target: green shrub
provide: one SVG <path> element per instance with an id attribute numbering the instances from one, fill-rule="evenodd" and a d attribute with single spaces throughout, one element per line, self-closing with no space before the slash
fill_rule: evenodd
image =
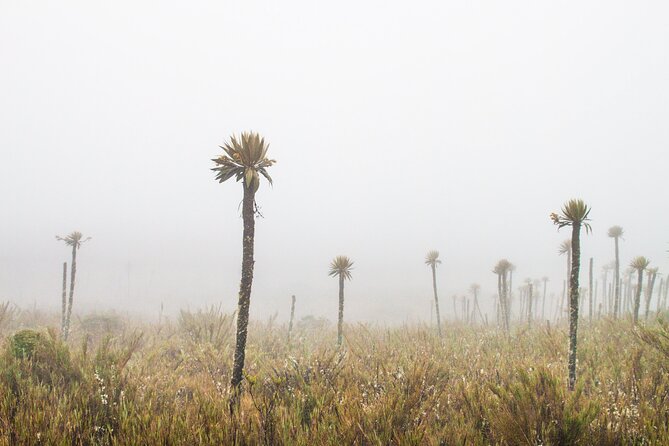
<path id="1" fill-rule="evenodd" d="M 34 330 L 24 329 L 10 337 L 10 347 L 14 357 L 18 359 L 30 359 L 39 347 L 39 345 L 44 343 L 44 338 L 43 334 Z"/>
<path id="2" fill-rule="evenodd" d="M 10 369 L 14 367 L 17 377 L 30 378 L 40 383 L 51 386 L 59 384 L 68 384 L 81 379 L 81 374 L 77 367 L 72 363 L 68 347 L 59 340 L 53 331 L 46 334 L 34 330 L 24 329 L 10 337 L 4 356 L 4 361 Z"/>

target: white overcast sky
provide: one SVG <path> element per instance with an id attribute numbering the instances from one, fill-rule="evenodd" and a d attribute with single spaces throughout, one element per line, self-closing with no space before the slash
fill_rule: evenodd
<path id="1" fill-rule="evenodd" d="M 517 265 L 517 279 L 551 277 L 549 292 L 559 293 L 565 272 L 556 248 L 570 231 L 556 232 L 547 215 L 571 197 L 583 197 L 592 207 L 592 235 L 583 237 L 583 264 L 593 255 L 598 273 L 614 254 L 605 230 L 616 223 L 626 228 L 621 250 L 624 267 L 634 255 L 647 255 L 663 272 L 668 270 L 669 215 L 667 204 L 669 129 L 669 4 L 661 1 L 337 1 L 95 2 L 0 1 L 0 298 L 20 305 L 59 308 L 61 268 L 70 251 L 53 237 L 77 230 L 94 238 L 81 249 L 75 311 L 114 309 L 156 315 L 162 301 L 168 311 L 221 303 L 226 310 L 235 309 L 241 262 L 240 184 L 214 182 L 211 159 L 229 134 L 255 129 L 269 140 L 275 186 L 262 185 L 257 198 L 265 218 L 258 220 L 252 317 L 287 316 L 291 294 L 297 295 L 297 313 L 336 318 L 337 282 L 326 275 L 330 258 L 343 253 L 355 260 L 354 280 L 346 287 L 346 318 L 394 323 L 430 317 L 431 280 L 423 259 L 429 249 L 439 249 L 443 259 L 438 278 L 446 318 L 452 315 L 451 295 L 465 293 L 471 282 L 479 282 L 487 309 L 497 283 L 491 267 L 504 256 Z"/>

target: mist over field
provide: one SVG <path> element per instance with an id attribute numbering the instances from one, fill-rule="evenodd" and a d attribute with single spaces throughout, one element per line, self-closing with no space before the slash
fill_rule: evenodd
<path id="1" fill-rule="evenodd" d="M 44 2 L 4 0 L 0 10 L 0 446 L 73 445 L 406 446 L 669 445 L 669 211 L 666 194 L 669 163 L 669 3 L 656 1 L 340 1 L 98 2 L 84 1 Z"/>
<path id="2" fill-rule="evenodd" d="M 423 259 L 429 250 L 438 249 L 443 263 L 437 268 L 443 319 L 453 319 L 452 295 L 466 296 L 471 283 L 481 284 L 481 308 L 492 319 L 497 280 L 491 269 L 501 257 L 514 263 L 514 288 L 526 279 L 548 278 L 548 300 L 559 298 L 566 276 L 565 259 L 556 252 L 570 231 L 557 231 L 548 216 L 571 197 L 582 197 L 590 205 L 593 233 L 582 237 L 582 281 L 587 277 L 587 259 L 594 257 L 596 278 L 613 258 L 613 243 L 605 231 L 615 224 L 625 228 L 620 260 L 624 270 L 634 256 L 645 255 L 661 273 L 667 270 L 669 211 L 665 203 L 669 136 L 669 6 L 662 2 L 376 2 L 243 2 L 159 3 L 122 1 L 105 4 L 77 1 L 63 3 L 5 2 L 0 6 L 0 208 L 0 298 L 22 306 L 59 311 L 62 262 L 69 261 L 69 250 L 53 237 L 76 230 L 94 238 L 80 249 L 74 313 L 111 310 L 157 318 L 162 303 L 166 314 L 218 304 L 228 313 L 236 310 L 241 268 L 241 186 L 233 182 L 215 183 L 212 160 L 231 134 L 247 130 L 259 131 L 269 142 L 274 186 L 262 183 L 257 198 L 263 217 L 257 220 L 251 318 L 287 320 L 291 295 L 297 295 L 297 318 L 310 314 L 336 320 L 338 283 L 327 275 L 330 259 L 343 253 L 356 262 L 346 289 L 346 320 L 390 324 L 430 320 L 431 274 Z"/>

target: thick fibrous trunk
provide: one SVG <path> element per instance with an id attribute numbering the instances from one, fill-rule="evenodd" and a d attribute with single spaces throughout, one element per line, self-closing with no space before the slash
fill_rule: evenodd
<path id="1" fill-rule="evenodd" d="M 288 341 L 290 342 L 293 326 L 294 319 L 295 305 L 295 297 L 294 294 L 291 298 L 291 305 L 290 318 L 288 330 Z"/>
<path id="2" fill-rule="evenodd" d="M 640 301 L 642 289 L 643 279 L 643 269 L 638 269 L 638 276 L 637 287 L 635 295 L 633 314 L 633 321 L 635 324 L 638 322 L 638 318 L 640 306 Z"/>
<path id="3" fill-rule="evenodd" d="M 72 309 L 73 301 L 73 297 L 75 285 L 76 271 L 76 265 L 77 245 L 76 243 L 73 245 L 72 252 L 71 274 L 70 281 L 70 286 L 67 311 L 65 323 L 65 328 L 63 338 L 66 342 L 69 336 Z"/>
<path id="4" fill-rule="evenodd" d="M 255 226 L 254 213 L 254 197 L 255 193 L 244 180 L 244 190 L 242 214 L 244 227 L 243 234 L 242 274 L 238 299 L 237 325 L 236 342 L 232 374 L 231 385 L 235 394 L 232 401 L 237 401 L 236 397 L 240 389 L 240 385 L 242 380 L 249 318 L 250 298 L 253 278 L 254 260 L 254 230 Z"/>
<path id="5" fill-rule="evenodd" d="M 442 334 L 440 322 L 440 316 L 438 298 L 437 290 L 436 275 L 436 267 L 435 265 L 431 265 L 433 280 L 433 289 L 435 302 L 435 306 L 437 323 L 438 333 L 441 338 Z"/>
<path id="6" fill-rule="evenodd" d="M 570 274 L 569 299 L 569 357 L 568 361 L 569 377 L 569 390 L 574 390 L 576 378 L 576 363 L 577 341 L 579 298 L 579 283 L 580 261 L 580 223 L 574 223 L 572 227 L 572 260 Z"/>
<path id="7" fill-rule="evenodd" d="M 63 269 L 62 292 L 62 303 L 61 324 L 61 338 L 65 338 L 66 319 L 67 303 L 67 262 L 63 262 Z"/>
<path id="8" fill-rule="evenodd" d="M 619 238 L 615 236 L 614 240 L 615 244 L 615 261 L 614 284 L 614 319 L 618 317 L 620 312 L 620 284 L 619 271 L 620 267 L 619 258 Z"/>
<path id="9" fill-rule="evenodd" d="M 507 277 L 505 271 L 502 274 L 502 293 L 503 311 L 504 325 L 505 329 L 508 333 L 510 329 L 510 311 L 509 304 L 510 306 L 507 284 Z"/>
<path id="10" fill-rule="evenodd" d="M 499 301 L 496 309 L 497 311 L 497 322 L 498 326 L 503 324 L 503 320 L 502 322 L 504 312 L 504 308 L 502 300 L 503 299 L 502 290 L 502 284 L 501 273 L 498 273 L 498 301 Z"/>
<path id="11" fill-rule="evenodd" d="M 338 345 L 341 346 L 343 339 L 343 326 L 344 304 L 344 275 L 340 273 L 339 276 L 339 300 L 338 323 Z"/>

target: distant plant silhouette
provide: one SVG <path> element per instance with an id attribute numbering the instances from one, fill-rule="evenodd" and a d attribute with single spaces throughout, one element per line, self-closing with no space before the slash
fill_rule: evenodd
<path id="1" fill-rule="evenodd" d="M 528 326 L 531 326 L 533 312 L 533 298 L 534 286 L 532 280 L 529 278 L 525 280 L 527 291 L 527 302 Z"/>
<path id="2" fill-rule="evenodd" d="M 592 321 L 593 313 L 593 294 L 594 272 L 594 259 L 591 257 L 589 261 L 589 285 L 588 289 L 589 299 L 589 321 Z"/>
<path id="3" fill-rule="evenodd" d="M 339 301 L 338 324 L 338 335 L 337 344 L 341 346 L 343 339 L 343 327 L 344 305 L 344 281 L 352 279 L 351 271 L 353 268 L 353 263 L 347 256 L 336 256 L 330 264 L 330 270 L 328 275 L 332 277 L 337 277 L 339 281 Z"/>
<path id="4" fill-rule="evenodd" d="M 267 151 L 269 146 L 259 134 L 252 132 L 243 132 L 239 138 L 232 134 L 229 141 L 220 146 L 224 150 L 224 154 L 212 160 L 217 166 L 211 169 L 216 172 L 216 181 L 222 183 L 233 177 L 243 185 L 243 196 L 242 207 L 243 231 L 242 274 L 238 299 L 237 328 L 233 367 L 231 381 L 233 392 L 230 408 L 234 409 L 237 405 L 242 382 L 249 317 L 250 300 L 253 278 L 254 256 L 255 216 L 257 212 L 255 195 L 260 185 L 260 175 L 264 176 L 271 185 L 272 181 L 266 169 L 272 166 L 276 161 L 267 158 Z"/>
<path id="5" fill-rule="evenodd" d="M 547 283 L 549 279 L 549 278 L 545 276 L 543 277 L 542 278 L 543 287 L 542 306 L 542 320 L 545 319 L 545 305 L 546 299 Z"/>
<path id="6" fill-rule="evenodd" d="M 62 288 L 62 297 L 61 320 L 61 338 L 64 338 L 65 328 L 67 313 L 67 262 L 64 262 L 63 265 Z"/>
<path id="7" fill-rule="evenodd" d="M 500 259 L 494 267 L 493 272 L 498 276 L 498 292 L 500 312 L 504 329 L 508 333 L 510 329 L 510 305 L 508 293 L 508 288 L 507 277 L 513 265 L 506 259 Z"/>
<path id="8" fill-rule="evenodd" d="M 650 306 L 651 301 L 655 283 L 659 268 L 655 267 L 653 268 L 648 268 L 647 273 L 648 271 L 648 281 L 645 298 L 645 319 L 647 320 L 649 316 Z"/>
<path id="9" fill-rule="evenodd" d="M 480 285 L 475 283 L 470 285 L 470 292 L 472 293 L 474 301 L 474 306 L 476 311 L 477 311 L 482 324 L 486 321 L 485 320 L 481 311 L 478 300 L 478 295 L 480 291 Z"/>
<path id="10" fill-rule="evenodd" d="M 290 343 L 293 328 L 295 309 L 295 302 L 296 300 L 295 295 L 291 295 L 291 304 L 290 317 L 288 331 L 288 340 Z"/>
<path id="11" fill-rule="evenodd" d="M 643 281 L 643 275 L 644 271 L 649 267 L 650 262 L 645 256 L 639 256 L 634 258 L 630 264 L 630 267 L 637 272 L 637 285 L 634 302 L 633 315 L 633 322 L 636 324 L 638 320 L 640 305 L 640 301 L 642 289 Z"/>
<path id="12" fill-rule="evenodd" d="M 573 390 L 575 385 L 576 377 L 576 363 L 577 341 L 579 298 L 580 248 L 580 233 L 581 227 L 585 227 L 586 233 L 592 232 L 589 222 L 590 209 L 582 199 L 572 199 L 565 203 L 562 208 L 560 214 L 554 213 L 550 215 L 552 221 L 559 229 L 568 226 L 572 227 L 571 246 L 570 250 L 572 261 L 570 271 L 569 302 L 569 358 L 568 362 L 569 380 L 569 389 Z"/>
<path id="13" fill-rule="evenodd" d="M 614 319 L 620 316 L 620 268 L 619 245 L 619 239 L 622 238 L 624 231 L 622 227 L 618 226 L 613 226 L 608 229 L 608 237 L 613 238 L 615 246 L 615 255 L 614 278 Z"/>
<path id="14" fill-rule="evenodd" d="M 67 304 L 67 309 L 62 311 L 65 316 L 64 321 L 61 321 L 61 336 L 64 341 L 67 341 L 69 335 L 75 284 L 77 268 L 77 252 L 83 244 L 90 240 L 91 236 L 84 239 L 82 233 L 78 231 L 75 231 L 64 237 L 56 236 L 56 240 L 63 241 L 68 246 L 72 248 L 71 270 L 69 296 Z M 64 265 L 64 272 L 66 275 L 66 265 Z"/>
<path id="15" fill-rule="evenodd" d="M 425 259 L 425 264 L 431 268 L 433 289 L 437 323 L 438 333 L 441 338 L 442 333 L 440 321 L 439 303 L 438 298 L 436 276 L 436 266 L 442 263 L 439 259 L 439 251 L 433 250 L 428 252 Z"/>

